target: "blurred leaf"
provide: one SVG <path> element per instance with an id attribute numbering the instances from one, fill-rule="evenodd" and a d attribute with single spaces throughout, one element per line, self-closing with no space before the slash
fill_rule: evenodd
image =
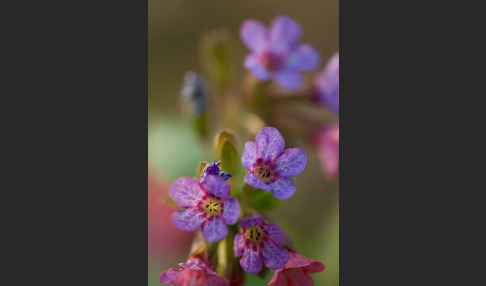
<path id="1" fill-rule="evenodd" d="M 271 85 L 272 81 L 257 81 L 251 84 L 250 83 L 248 98 L 249 102 L 248 103 L 254 113 L 256 113 L 263 121 L 267 121 L 269 114 L 269 109 L 273 107 L 271 107 L 271 103 L 269 96 L 269 89 Z"/>
<path id="2" fill-rule="evenodd" d="M 200 116 L 197 117 L 192 119 L 192 124 L 197 134 L 200 138 L 204 138 L 206 137 L 208 133 L 207 118 L 207 112 L 203 112 Z"/>
<path id="3" fill-rule="evenodd" d="M 201 176 L 203 172 L 205 167 L 208 163 L 203 161 L 202 160 L 199 164 L 197 171 L 197 177 L 195 178 L 199 179 Z"/>
<path id="4" fill-rule="evenodd" d="M 167 196 L 166 198 L 165 196 L 164 202 L 169 205 L 174 207 L 178 208 L 176 204 L 173 199 L 169 196 Z"/>
<path id="5" fill-rule="evenodd" d="M 243 188 L 248 200 L 249 205 L 253 208 L 258 211 L 269 211 L 274 209 L 280 204 L 280 200 L 274 197 L 273 193 L 269 191 L 260 190 L 252 187 L 246 184 L 245 184 Z"/>
<path id="6" fill-rule="evenodd" d="M 229 33 L 225 30 L 216 30 L 204 36 L 202 44 L 202 59 L 203 65 L 211 80 L 215 82 L 222 89 L 223 89 L 230 85 L 233 67 L 232 58 L 233 51 L 232 44 L 230 40 Z"/>
<path id="7" fill-rule="evenodd" d="M 221 131 L 216 138 L 216 152 L 218 157 L 221 162 L 221 169 L 233 175 L 237 173 L 240 162 L 238 154 L 236 147 L 236 143 L 235 136 L 231 132 L 227 131 Z"/>

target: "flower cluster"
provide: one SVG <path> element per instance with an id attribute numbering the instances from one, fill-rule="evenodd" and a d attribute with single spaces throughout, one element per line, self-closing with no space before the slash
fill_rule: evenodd
<path id="1" fill-rule="evenodd" d="M 311 286 L 314 282 L 310 274 L 323 271 L 325 267 L 322 263 L 302 256 L 292 247 L 282 229 L 276 224 L 268 220 L 263 210 L 253 206 L 250 198 L 254 195 L 262 195 L 275 201 L 289 199 L 298 189 L 292 178 L 302 173 L 307 165 L 307 153 L 299 147 L 286 148 L 284 136 L 276 127 L 262 125 L 252 130 L 252 135 L 256 133 L 255 139 L 245 142 L 243 152 L 239 153 L 236 143 L 221 140 L 228 150 L 218 150 L 218 157 L 224 161 L 223 167 L 232 174 L 222 170 L 220 160 L 205 165 L 198 178 L 180 177 L 171 184 L 169 195 L 179 209 L 173 212 L 171 217 L 174 225 L 182 231 L 197 231 L 204 244 L 183 263 L 179 264 L 180 268 L 172 268 L 160 274 L 160 282 L 180 286 L 219 286 L 240 285 L 245 273 L 260 274 L 265 267 L 275 271 L 269 286 L 281 286 L 288 285 Z M 257 20 L 247 20 L 242 24 L 240 34 L 242 41 L 252 52 L 246 56 L 244 66 L 259 80 L 264 81 L 272 79 L 287 89 L 300 89 L 304 83 L 302 73 L 315 69 L 320 63 L 320 54 L 310 44 L 299 44 L 302 28 L 293 20 L 285 15 L 276 18 L 268 29 Z M 312 97 L 335 115 L 339 115 L 339 57 L 336 53 L 329 61 L 324 71 L 315 77 L 312 87 Z M 319 155 L 327 177 L 333 179 L 337 178 L 339 161 L 339 128 L 337 122 L 320 130 L 317 142 Z M 182 94 L 192 104 L 193 112 L 199 115 L 206 111 L 206 89 L 201 77 L 193 73 L 187 73 Z M 239 164 L 239 158 L 243 168 L 233 167 Z"/>

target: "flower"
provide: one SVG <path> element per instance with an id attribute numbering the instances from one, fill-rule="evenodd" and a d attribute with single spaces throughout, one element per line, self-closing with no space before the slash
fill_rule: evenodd
<path id="1" fill-rule="evenodd" d="M 325 126 L 320 130 L 317 141 L 318 149 L 318 153 L 321 161 L 321 165 L 328 179 L 337 179 L 339 175 L 339 127 L 338 122 L 334 124 Z"/>
<path id="2" fill-rule="evenodd" d="M 262 268 L 262 259 L 266 267 L 273 269 L 278 269 L 284 267 L 288 259 L 288 250 L 282 246 L 287 242 L 286 237 L 277 224 L 266 224 L 261 216 L 253 216 L 240 221 L 241 232 L 235 235 L 234 244 L 234 251 L 235 257 L 242 256 L 240 263 L 241 267 L 247 272 L 255 274 L 260 272 Z"/>
<path id="3" fill-rule="evenodd" d="M 316 77 L 314 83 L 314 89 L 313 96 L 315 100 L 316 100 L 326 107 L 331 111 L 338 117 L 339 111 L 339 54 L 335 53 L 330 59 L 327 64 L 325 70 Z"/>
<path id="4" fill-rule="evenodd" d="M 192 114 L 197 117 L 201 116 L 206 109 L 207 101 L 207 89 L 204 80 L 197 73 L 190 71 L 185 73 L 183 88 L 181 93 L 184 99 L 190 106 Z"/>
<path id="5" fill-rule="evenodd" d="M 221 177 L 225 180 L 227 180 L 232 177 L 232 175 L 221 170 L 219 166 L 221 163 L 221 161 L 216 162 L 213 160 L 212 164 L 207 164 L 204 169 L 201 175 L 201 180 L 203 180 L 205 179 L 207 175 L 216 175 Z"/>
<path id="6" fill-rule="evenodd" d="M 309 274 L 318 272 L 322 272 L 325 268 L 324 264 L 318 261 L 307 258 L 300 256 L 297 252 L 289 251 L 289 258 L 286 264 L 283 268 L 276 270 L 271 280 L 268 285 L 271 286 L 314 286 L 314 281 L 309 275 Z"/>
<path id="7" fill-rule="evenodd" d="M 179 263 L 180 269 L 172 268 L 160 274 L 160 283 L 169 284 L 176 286 L 229 286 L 229 283 L 217 274 L 213 270 L 209 263 L 201 256 L 193 256 L 185 263 Z"/>
<path id="8" fill-rule="evenodd" d="M 230 185 L 219 176 L 213 175 L 208 175 L 201 181 L 188 177 L 183 177 L 179 178 L 172 183 L 169 193 L 170 197 L 175 201 L 176 205 L 185 209 L 175 211 L 172 215 L 172 222 L 180 229 L 186 231 L 193 231 L 201 228 L 204 237 L 207 241 L 214 242 L 223 239 L 228 233 L 227 225 L 235 224 L 238 220 L 240 208 L 237 200 L 230 197 Z"/>
<path id="9" fill-rule="evenodd" d="M 312 70 L 318 66 L 320 59 L 320 55 L 313 47 L 308 44 L 299 45 L 301 30 L 299 24 L 287 16 L 280 16 L 273 20 L 270 30 L 267 30 L 260 21 L 252 20 L 247 20 L 242 24 L 240 34 L 241 38 L 244 43 L 252 52 L 245 58 L 245 67 L 251 71 L 259 80 L 268 80 L 273 78 L 283 86 L 289 89 L 297 89 L 301 87 L 303 81 L 301 72 Z"/>
<path id="10" fill-rule="evenodd" d="M 264 127 L 256 136 L 256 141 L 246 141 L 244 153 L 242 157 L 242 163 L 248 171 L 245 177 L 245 182 L 250 185 L 256 188 L 272 192 L 277 199 L 286 199 L 293 195 L 296 190 L 296 186 L 289 177 L 298 175 L 305 169 L 307 161 L 307 155 L 301 148 L 289 148 L 284 151 L 285 143 L 284 138 L 276 128 L 272 127 Z"/>

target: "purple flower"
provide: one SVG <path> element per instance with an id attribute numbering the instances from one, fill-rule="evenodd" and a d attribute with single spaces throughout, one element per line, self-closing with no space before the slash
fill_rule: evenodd
<path id="1" fill-rule="evenodd" d="M 285 266 L 288 260 L 289 256 L 288 250 L 281 245 L 287 243 L 286 237 L 278 225 L 265 223 L 262 217 L 258 216 L 254 216 L 240 220 L 240 226 L 243 232 L 236 234 L 234 241 L 234 251 L 235 257 L 242 256 L 240 263 L 241 267 L 247 272 L 256 274 L 260 272 L 262 268 L 262 261 L 269 269 L 279 269 Z"/>
<path id="2" fill-rule="evenodd" d="M 234 198 L 230 198 L 230 185 L 219 176 L 213 175 L 207 175 L 203 180 L 199 181 L 193 178 L 187 177 L 183 177 L 179 178 L 173 182 L 170 188 L 169 194 L 178 206 L 185 209 L 175 211 L 172 215 L 172 220 L 176 227 L 185 231 L 193 231 L 201 228 L 204 237 L 207 241 L 214 242 L 223 239 L 228 233 L 227 225 L 232 225 L 236 223 L 238 219 L 240 209 L 238 201 Z"/>
<path id="3" fill-rule="evenodd" d="M 201 180 L 203 180 L 205 179 L 207 175 L 216 175 L 221 177 L 225 180 L 227 180 L 232 177 L 232 175 L 221 170 L 219 166 L 221 163 L 221 161 L 216 162 L 213 160 L 212 164 L 207 164 L 204 169 L 201 175 Z"/>
<path id="4" fill-rule="evenodd" d="M 329 179 L 337 179 L 339 175 L 339 126 L 336 122 L 336 124 L 328 125 L 322 128 L 319 133 L 317 142 L 318 146 L 318 152 L 325 175 Z"/>
<path id="5" fill-rule="evenodd" d="M 172 268 L 164 272 L 160 276 L 160 283 L 166 284 L 170 284 L 174 286 L 229 286 L 229 283 L 217 274 L 213 270 L 209 263 L 199 256 L 195 256 L 190 258 L 186 263 L 179 263 L 180 269 Z"/>
<path id="6" fill-rule="evenodd" d="M 296 186 L 289 177 L 296 176 L 302 172 L 306 166 L 307 158 L 306 154 L 301 148 L 291 148 L 284 150 L 285 142 L 283 137 L 277 129 L 273 127 L 264 127 L 256 136 L 256 142 L 252 141 L 246 142 L 242 162 L 245 168 L 249 170 L 245 177 L 245 182 L 250 185 L 256 188 L 272 192 L 277 199 L 286 199 L 293 195 L 296 190 Z"/>
<path id="7" fill-rule="evenodd" d="M 327 64 L 325 70 L 316 77 L 314 84 L 314 92 L 313 97 L 337 116 L 338 116 L 339 112 L 339 54 L 335 53 L 330 59 Z"/>
<path id="8" fill-rule="evenodd" d="M 259 80 L 268 80 L 273 78 L 283 86 L 289 89 L 297 89 L 301 87 L 303 79 L 301 73 L 305 71 L 310 71 L 318 66 L 320 59 L 319 53 L 311 46 L 307 44 L 299 45 L 301 30 L 299 24 L 290 18 L 285 16 L 280 16 L 273 21 L 270 29 L 268 30 L 259 22 L 255 20 L 246 20 L 242 25 L 240 35 L 243 42 L 252 52 L 245 58 L 245 67 L 251 71 Z"/>

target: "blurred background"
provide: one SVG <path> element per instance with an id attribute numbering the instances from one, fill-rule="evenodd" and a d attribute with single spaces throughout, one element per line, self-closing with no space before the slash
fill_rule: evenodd
<path id="1" fill-rule="evenodd" d="M 214 159 L 210 148 L 201 143 L 184 114 L 181 102 L 181 90 L 186 72 L 190 70 L 204 74 L 201 59 L 201 43 L 206 35 L 221 28 L 234 44 L 232 56 L 235 62 L 233 78 L 236 85 L 244 83 L 246 71 L 243 66 L 244 55 L 249 52 L 239 39 L 240 24 L 247 19 L 256 19 L 268 26 L 273 18 L 280 15 L 287 15 L 299 22 L 303 33 L 300 42 L 312 44 L 322 55 L 321 65 L 315 72 L 306 74 L 306 81 L 310 81 L 316 72 L 322 71 L 328 58 L 338 50 L 338 0 L 311 1 L 269 0 L 262 1 L 252 0 L 243 1 L 213 0 L 204 1 L 190 0 L 149 0 L 149 129 L 148 134 L 149 186 L 149 285 L 160 285 L 159 276 L 161 272 L 186 260 L 193 234 L 177 230 L 170 221 L 170 215 L 174 208 L 166 203 L 168 185 L 179 176 L 195 176 L 199 161 L 208 161 Z M 306 170 L 294 180 L 298 190 L 292 198 L 283 201 L 272 214 L 272 218 L 282 227 L 302 255 L 323 262 L 327 270 L 313 275 L 317 285 L 339 285 L 338 188 L 337 180 L 328 180 L 324 175 L 316 149 L 312 142 L 312 135 L 305 131 L 300 137 L 294 134 L 300 123 L 298 116 L 287 122 L 285 116 L 279 115 L 280 120 L 272 123 L 283 132 L 288 146 L 300 146 L 308 153 L 308 164 Z M 322 107 L 304 106 L 303 111 L 325 121 L 333 121 L 332 117 Z M 272 271 L 263 279 L 250 274 L 246 285 L 266 285 L 272 276 Z M 253 137 L 249 132 L 240 136 L 240 152 L 245 141 Z M 218 111 L 218 102 L 212 102 L 213 113 Z M 218 130 L 211 130 L 211 137 Z"/>

